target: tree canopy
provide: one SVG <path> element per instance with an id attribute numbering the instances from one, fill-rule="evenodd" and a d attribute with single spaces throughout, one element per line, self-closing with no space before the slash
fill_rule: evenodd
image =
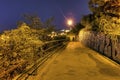
<path id="1" fill-rule="evenodd" d="M 120 29 L 120 0 L 90 0 L 89 3 L 89 7 L 92 13 L 92 14 L 87 15 L 82 18 L 81 23 L 81 24 L 85 26 L 87 30 L 88 29 L 90 30 L 102 32 L 112 37 L 115 35 L 120 35 L 120 31 L 119 33 Z"/>
<path id="2" fill-rule="evenodd" d="M 77 35 L 79 33 L 79 29 L 80 30 L 85 27 L 82 25 L 80 24 L 82 23 L 77 23 L 72 29 L 71 32 Z"/>

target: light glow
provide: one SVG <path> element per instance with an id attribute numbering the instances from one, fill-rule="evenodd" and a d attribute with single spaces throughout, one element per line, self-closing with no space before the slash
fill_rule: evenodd
<path id="1" fill-rule="evenodd" d="M 72 19 L 68 19 L 67 22 L 67 23 L 69 26 L 73 25 L 73 20 Z"/>

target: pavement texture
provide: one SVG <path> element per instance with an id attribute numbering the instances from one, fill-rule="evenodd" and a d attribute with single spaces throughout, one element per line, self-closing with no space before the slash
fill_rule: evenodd
<path id="1" fill-rule="evenodd" d="M 38 75 L 36 76 L 32 76 L 27 80 L 120 80 L 120 65 L 109 59 L 90 49 L 80 44 L 82 43 L 79 42 L 70 42 L 66 48 L 62 51 L 58 53 L 57 53 L 53 56 L 46 62 L 43 65 L 43 66 L 38 69 Z"/>

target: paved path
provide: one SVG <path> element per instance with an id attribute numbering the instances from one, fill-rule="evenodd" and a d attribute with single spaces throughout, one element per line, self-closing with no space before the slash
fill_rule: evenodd
<path id="1" fill-rule="evenodd" d="M 120 80 L 120 66 L 114 62 L 105 57 L 104 57 L 100 55 L 96 52 L 90 49 L 83 46 L 78 42 L 70 42 L 64 51 L 63 51 L 59 53 L 55 53 L 58 54 L 54 56 L 50 59 L 39 69 L 38 74 L 40 75 L 30 77 L 29 80 Z"/>

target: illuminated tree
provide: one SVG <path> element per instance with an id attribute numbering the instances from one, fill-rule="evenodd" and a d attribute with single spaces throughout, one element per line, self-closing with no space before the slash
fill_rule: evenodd
<path id="1" fill-rule="evenodd" d="M 87 29 L 96 30 L 94 31 L 99 31 L 103 32 L 108 35 L 113 39 L 115 36 L 116 35 L 120 35 L 119 31 L 120 29 L 120 0 L 90 0 L 89 3 L 89 7 L 92 12 L 92 14 L 86 16 L 85 15 L 81 21 L 81 22 Z"/>
<path id="2" fill-rule="evenodd" d="M 24 22 L 18 29 L 10 30 L 11 31 L 6 31 L 1 35 L 0 40 L 0 54 L 1 52 L 3 56 L 2 58 L 8 62 L 8 63 L 13 61 L 14 62 L 18 60 L 19 59 L 28 60 L 29 62 L 29 59 L 32 59 L 34 54 L 39 54 L 40 50 L 40 48 L 43 43 L 39 38 L 39 34 L 38 36 L 37 31 L 36 29 L 30 29 L 29 25 L 28 27 Z"/>
<path id="3" fill-rule="evenodd" d="M 109 2 L 108 0 L 104 6 L 104 9 L 103 9 L 106 14 L 113 16 L 120 17 L 120 0 L 109 0 Z"/>
<path id="4" fill-rule="evenodd" d="M 81 21 L 81 24 L 85 26 L 85 29 L 95 31 L 99 33 L 104 33 L 105 35 L 104 41 L 108 42 L 106 40 L 108 37 L 109 39 L 108 43 L 111 48 L 111 58 L 113 58 L 113 53 L 118 47 L 117 42 L 118 44 L 118 38 L 120 35 L 120 0 L 90 0 L 89 3 L 89 7 L 92 13 L 88 15 L 83 17 Z M 100 38 L 99 36 L 98 38 Z"/>
<path id="5" fill-rule="evenodd" d="M 117 37 L 115 36 L 120 35 L 120 31 L 119 33 L 120 29 L 120 1 L 118 0 L 110 0 L 105 3 L 107 4 L 105 4 L 103 9 L 104 13 L 99 19 L 99 26 L 100 30 L 104 32 L 105 34 L 109 35 L 112 39 L 116 39 L 117 41 Z"/>

